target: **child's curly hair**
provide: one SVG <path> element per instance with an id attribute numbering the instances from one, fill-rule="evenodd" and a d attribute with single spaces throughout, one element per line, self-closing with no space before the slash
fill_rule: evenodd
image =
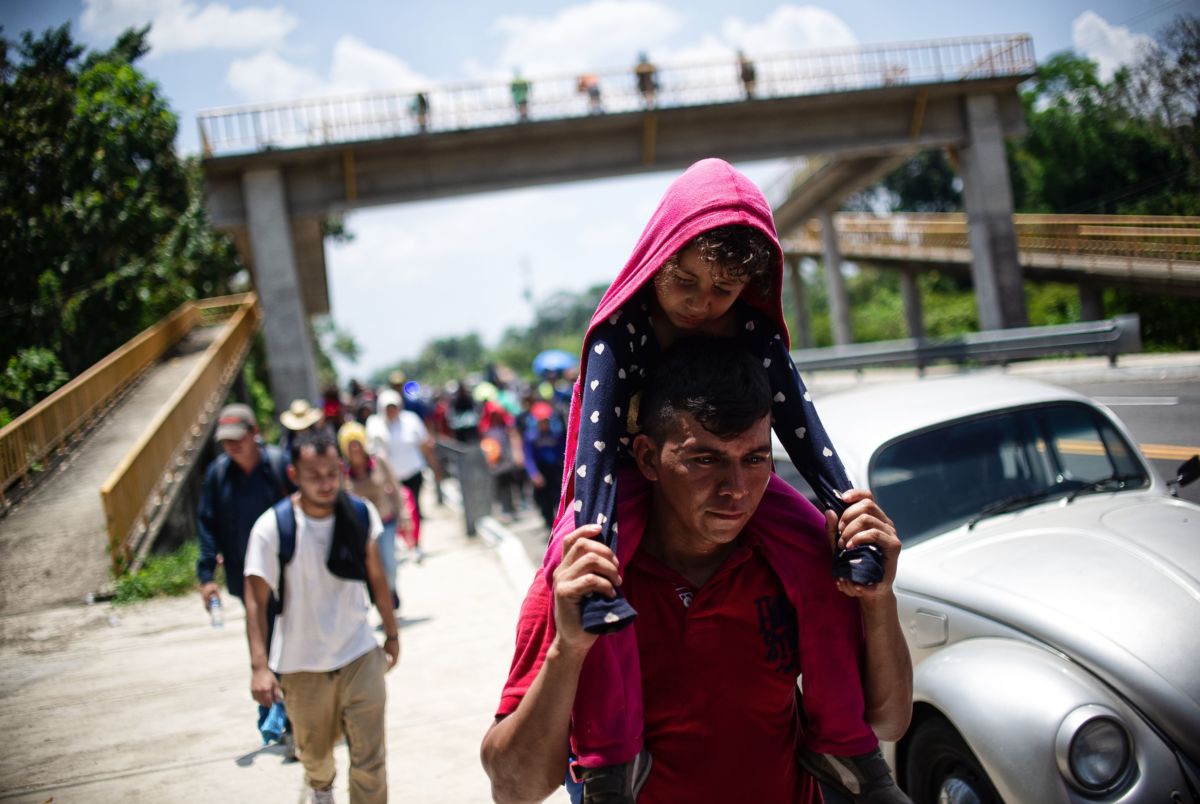
<path id="1" fill-rule="evenodd" d="M 734 224 L 714 228 L 701 233 L 686 244 L 663 264 L 660 274 L 678 268 L 682 251 L 694 245 L 697 249 L 701 260 L 718 276 L 734 280 L 746 278 L 746 292 L 759 294 L 765 296 L 770 293 L 773 280 L 772 266 L 776 257 L 776 247 L 766 235 L 754 227 Z"/>

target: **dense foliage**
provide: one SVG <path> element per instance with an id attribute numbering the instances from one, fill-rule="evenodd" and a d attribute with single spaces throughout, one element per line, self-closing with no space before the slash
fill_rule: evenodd
<path id="1" fill-rule="evenodd" d="M 128 31 L 108 51 L 85 53 L 65 26 L 34 36 L 25 32 L 16 43 L 0 37 L 0 271 L 6 280 L 6 297 L 0 311 L 1 424 L 187 300 L 222 294 L 239 266 L 230 242 L 210 229 L 204 213 L 199 166 L 175 154 L 177 120 L 157 87 L 134 66 L 147 51 L 146 29 Z"/>

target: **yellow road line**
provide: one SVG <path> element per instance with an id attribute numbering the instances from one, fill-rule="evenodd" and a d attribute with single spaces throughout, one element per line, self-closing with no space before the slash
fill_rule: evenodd
<path id="1" fill-rule="evenodd" d="M 1140 449 L 1147 458 L 1158 460 L 1188 460 L 1192 455 L 1200 454 L 1200 447 L 1188 447 L 1172 445 L 1152 444 L 1140 444 Z"/>
<path id="2" fill-rule="evenodd" d="M 1153 460 L 1186 460 L 1196 454 L 1200 454 L 1200 447 L 1157 444 L 1140 444 L 1139 448 L 1146 457 Z M 1066 454 L 1099 456 L 1105 454 L 1105 450 L 1102 444 L 1096 440 L 1070 439 L 1061 439 L 1056 442 L 1056 446 L 1059 451 Z M 1038 448 L 1039 452 L 1045 452 L 1045 445 L 1039 441 Z"/>

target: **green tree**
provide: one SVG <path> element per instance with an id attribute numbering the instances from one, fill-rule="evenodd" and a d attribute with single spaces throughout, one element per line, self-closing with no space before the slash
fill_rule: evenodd
<path id="1" fill-rule="evenodd" d="M 1021 94 L 1028 122 L 1028 134 L 1010 150 L 1014 179 L 1014 201 L 1018 211 L 1109 214 L 1138 213 L 1179 214 L 1181 204 L 1194 209 L 1196 188 L 1189 188 L 1182 153 L 1160 127 L 1149 120 L 1133 115 L 1120 98 L 1129 74 L 1122 71 L 1111 84 L 1101 82 L 1096 63 L 1072 53 L 1060 53 L 1043 62 L 1032 87 Z"/>
<path id="2" fill-rule="evenodd" d="M 319 316 L 313 323 L 315 353 L 314 357 L 317 364 L 318 381 L 322 388 L 338 386 L 338 374 L 333 362 L 333 357 L 338 357 L 350 363 L 357 363 L 361 352 L 361 348 L 351 333 L 339 327 L 331 316 Z"/>
<path id="3" fill-rule="evenodd" d="M 128 31 L 108 50 L 85 54 L 65 25 L 36 36 L 25 32 L 16 45 L 0 37 L 0 270 L 7 279 L 8 300 L 0 309 L 0 364 L 34 346 L 48 349 L 70 376 L 77 374 L 185 300 L 224 293 L 238 264 L 228 240 L 212 232 L 204 213 L 198 164 L 182 160 L 174 153 L 177 121 L 158 88 L 133 65 L 147 52 L 147 28 Z"/>

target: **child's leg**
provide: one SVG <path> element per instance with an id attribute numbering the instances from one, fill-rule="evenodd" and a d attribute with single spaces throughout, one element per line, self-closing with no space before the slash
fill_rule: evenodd
<path id="1" fill-rule="evenodd" d="M 813 405 L 811 398 L 778 333 L 768 332 L 769 321 L 751 319 L 745 323 L 756 325 L 746 330 L 756 354 L 762 355 L 774 396 L 773 415 L 775 432 L 794 464 L 826 507 L 840 515 L 845 508 L 840 493 L 851 488 L 851 484 Z M 873 545 L 838 551 L 833 561 L 833 575 L 862 584 L 875 584 L 883 578 L 882 559 Z"/>
<path id="2" fill-rule="evenodd" d="M 571 503 L 576 527 L 597 523 L 603 528 L 598 539 L 616 552 L 618 546 L 618 524 L 615 519 L 618 456 L 630 440 L 625 424 L 632 390 L 640 386 L 647 356 L 655 349 L 648 323 L 644 318 L 622 313 L 595 329 L 588 343 L 587 362 L 581 393 L 578 437 L 574 465 L 574 495 Z M 631 623 L 636 613 L 619 591 L 617 597 L 610 599 L 595 595 L 587 597 L 582 604 L 583 625 L 588 632 L 602 634 L 616 631 Z"/>

